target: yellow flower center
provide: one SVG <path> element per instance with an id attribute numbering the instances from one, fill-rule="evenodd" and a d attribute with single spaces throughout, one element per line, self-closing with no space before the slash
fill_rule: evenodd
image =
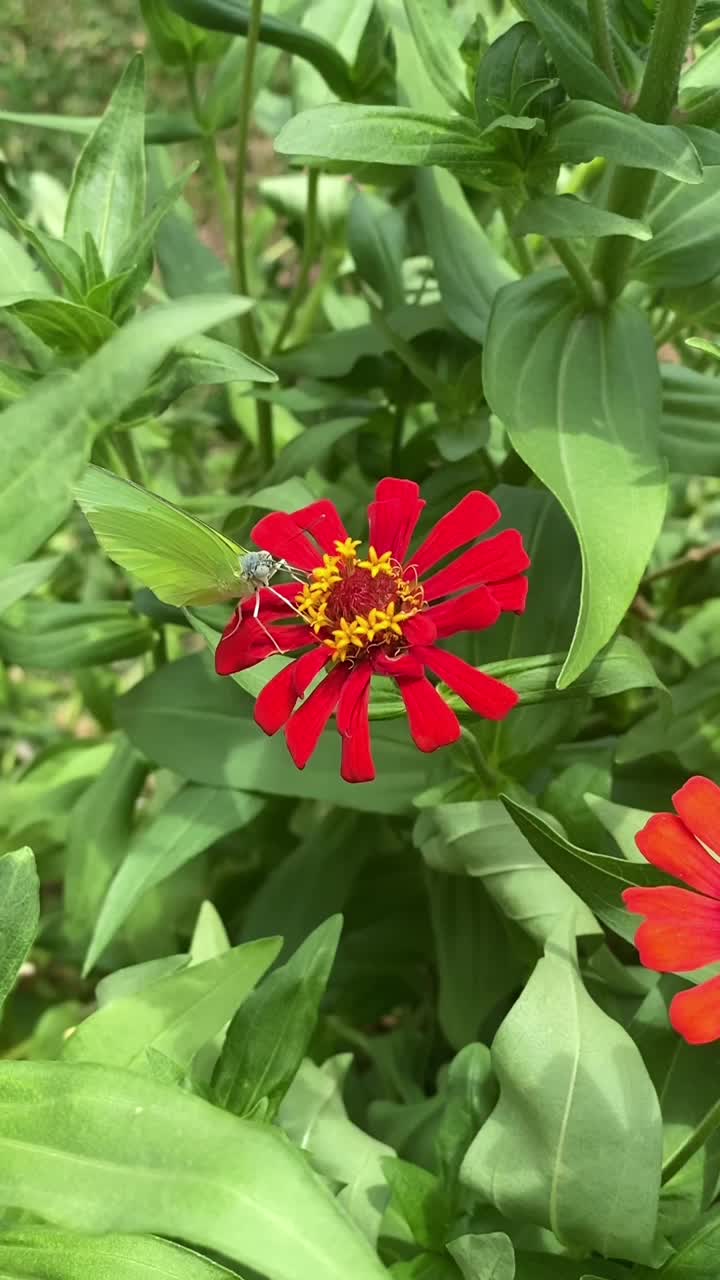
<path id="1" fill-rule="evenodd" d="M 336 555 L 323 555 L 323 564 L 314 569 L 296 599 L 296 606 L 313 631 L 331 651 L 334 660 L 345 661 L 374 646 L 382 645 L 393 651 L 402 643 L 404 623 L 423 608 L 423 591 L 417 581 L 406 580 L 402 568 L 387 551 L 379 555 L 371 546 L 366 559 L 358 559 L 356 550 L 360 542 L 349 538 L 335 543 Z"/>

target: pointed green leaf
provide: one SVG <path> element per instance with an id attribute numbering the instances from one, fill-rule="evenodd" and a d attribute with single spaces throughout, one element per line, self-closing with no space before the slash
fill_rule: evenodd
<path id="1" fill-rule="evenodd" d="M 142 56 L 136 55 L 129 64 L 115 90 L 103 117 L 85 145 L 78 160 L 68 200 L 64 238 L 78 251 L 83 251 L 86 232 L 92 236 L 107 274 L 111 273 L 120 248 L 141 223 L 145 204 L 144 110 L 144 70 Z"/>
<path id="2" fill-rule="evenodd" d="M 0 293 L 0 307 L 8 307 L 49 347 L 58 353 L 75 355 L 92 353 L 117 333 L 117 326 L 106 316 L 85 305 L 61 298 L 47 297 L 17 299 L 12 295 Z"/>
<path id="3" fill-rule="evenodd" d="M 111 1275 L 113 1280 L 238 1280 L 236 1274 L 196 1252 L 169 1241 L 146 1235 L 109 1234 L 97 1236 L 55 1230 L 49 1227 L 37 1227 L 29 1230 L 5 1231 L 0 1238 L 0 1269 L 7 1280 L 105 1280 Z"/>
<path id="4" fill-rule="evenodd" d="M 638 168 L 655 170 L 684 183 L 701 183 L 703 174 L 701 163 L 694 147 L 682 130 L 674 126 L 651 124 L 637 116 L 591 102 L 573 101 L 564 105 L 554 114 L 547 138 L 538 149 L 534 164 L 540 166 L 550 163 L 582 163 L 601 155 L 611 162 Z"/>
<path id="5" fill-rule="evenodd" d="M 558 239 L 579 238 L 593 238 L 615 235 L 625 235 L 640 240 L 650 240 L 653 233 L 648 225 L 634 219 L 627 218 L 595 206 L 570 194 L 541 196 L 531 200 L 523 207 L 512 225 L 512 235 L 538 234 Z"/>
<path id="6" fill-rule="evenodd" d="M 659 451 L 660 381 L 653 337 L 643 315 L 622 301 L 601 312 L 586 312 L 569 281 L 555 272 L 541 272 L 502 289 L 491 314 L 484 360 L 485 388 L 489 404 L 507 428 L 516 451 L 560 501 L 575 527 L 583 559 L 583 581 L 580 610 L 570 651 L 557 683 L 560 689 L 577 679 L 610 637 L 630 605 L 647 564 L 665 513 L 667 482 Z"/>
<path id="7" fill-rule="evenodd" d="M 5 854 L 0 857 L 0 1011 L 5 999 L 15 983 L 20 968 L 26 957 L 35 938 L 39 917 L 39 885 L 34 856 L 31 850 L 26 847 Z"/>
<path id="8" fill-rule="evenodd" d="M 0 1204 L 25 1209 L 62 1228 L 98 1235 L 104 1232 L 145 1233 L 181 1239 L 253 1269 L 272 1280 L 347 1280 L 382 1280 L 387 1275 L 377 1256 L 298 1153 L 275 1128 L 241 1120 L 172 1085 L 162 1084 L 138 1074 L 88 1063 L 0 1063 Z"/>
<path id="9" fill-rule="evenodd" d="M 2 295 L 9 298 L 15 297 L 42 296 L 53 297 L 53 291 L 44 274 L 19 242 L 11 233 L 0 227 L 0 279 L 2 283 Z M 0 295 L 0 306 L 8 305 Z"/>
<path id="10" fill-rule="evenodd" d="M 459 49 L 460 39 L 459 29 L 455 25 L 445 0 L 404 0 L 406 14 L 414 40 L 426 71 L 435 88 L 440 92 L 451 108 L 460 114 L 472 117 L 473 109 L 465 90 L 466 76 L 466 67 Z"/>
<path id="11" fill-rule="evenodd" d="M 448 1242 L 448 1251 L 456 1261 L 465 1280 L 515 1280 L 515 1252 L 510 1238 L 502 1232 L 489 1232 L 481 1235 L 470 1234 L 459 1236 Z"/>
<path id="12" fill-rule="evenodd" d="M 652 242 L 638 248 L 632 259 L 632 274 L 655 288 L 689 288 L 703 283 L 714 270 L 720 259 L 720 165 L 705 169 L 701 185 L 692 187 L 661 178 L 654 187 L 650 204 L 645 216 L 652 231 Z"/>
<path id="13" fill-rule="evenodd" d="M 49 580 L 60 562 L 59 557 L 46 557 L 18 565 L 0 576 L 0 615 L 19 600 Z"/>
<path id="14" fill-rule="evenodd" d="M 617 106 L 617 94 L 610 79 L 599 65 L 593 51 L 589 28 L 587 5 L 581 0 L 524 0 L 523 8 L 539 32 L 557 68 L 564 87 L 571 97 L 591 98 L 610 107 Z"/>

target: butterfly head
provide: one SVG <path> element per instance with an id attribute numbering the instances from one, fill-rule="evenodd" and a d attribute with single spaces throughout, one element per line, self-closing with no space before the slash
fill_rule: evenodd
<path id="1" fill-rule="evenodd" d="M 248 552 L 240 558 L 240 571 L 242 575 L 256 590 L 267 585 L 282 566 L 280 562 L 267 551 L 261 550 Z"/>

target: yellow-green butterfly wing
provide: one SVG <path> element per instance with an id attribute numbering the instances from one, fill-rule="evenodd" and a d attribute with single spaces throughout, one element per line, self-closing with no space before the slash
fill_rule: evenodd
<path id="1" fill-rule="evenodd" d="M 161 497 L 102 468 L 90 466 L 74 491 L 75 497 L 101 545 L 111 559 L 146 585 L 165 603 L 177 606 L 202 605 L 249 596 L 253 589 L 241 572 L 241 558 L 247 554 L 246 549 Z"/>

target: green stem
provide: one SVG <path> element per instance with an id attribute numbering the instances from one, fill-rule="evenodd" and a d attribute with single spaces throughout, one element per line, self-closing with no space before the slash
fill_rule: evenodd
<path id="1" fill-rule="evenodd" d="M 624 87 L 620 79 L 615 61 L 612 43 L 612 39 L 607 0 L 588 0 L 588 17 L 592 47 L 595 58 L 598 64 L 610 80 L 620 100 L 624 94 Z"/>
<path id="2" fill-rule="evenodd" d="M 586 302 L 591 309 L 597 309 L 602 303 L 602 294 L 601 289 L 593 278 L 588 269 L 567 241 L 551 238 L 548 242 L 574 282 L 582 299 Z"/>
<path id="3" fill-rule="evenodd" d="M 237 125 L 235 186 L 234 193 L 234 262 L 237 293 L 247 296 L 249 292 L 249 281 L 246 251 L 246 184 L 249 134 L 252 110 L 254 72 L 262 14 L 262 0 L 252 0 L 246 41 Z M 262 400 L 255 401 L 258 436 L 258 449 L 263 469 L 270 470 L 274 457 L 272 410 L 270 403 Z M 240 338 L 243 349 L 254 359 L 261 360 L 262 354 L 253 313 L 250 311 L 240 318 Z"/>
<path id="4" fill-rule="evenodd" d="M 696 0 L 658 0 L 657 15 L 642 83 L 634 112 L 650 123 L 666 124 L 675 106 L 680 73 L 691 32 Z M 633 168 L 619 167 L 613 176 L 608 199 L 608 210 L 639 220 L 644 215 L 655 181 L 655 171 Z M 624 286 L 627 267 L 636 242 L 630 237 L 604 237 L 599 243 L 594 257 L 593 270 L 596 277 L 603 281 L 608 297 L 616 297 Z"/>
<path id="5" fill-rule="evenodd" d="M 216 134 L 210 133 L 204 139 L 203 148 L 209 174 L 219 209 L 226 244 L 230 246 L 233 242 L 234 228 L 234 214 L 232 197 L 225 167 L 218 154 Z"/>
<path id="6" fill-rule="evenodd" d="M 661 1182 L 663 1186 L 672 1179 L 677 1173 L 720 1127 L 720 1100 L 709 1109 L 704 1118 L 669 1159 L 663 1164 Z"/>
<path id="7" fill-rule="evenodd" d="M 271 355 L 281 351 L 287 337 L 291 330 L 299 307 L 305 295 L 312 265 L 315 259 L 319 174 L 318 168 L 310 168 L 308 172 L 307 195 L 302 255 L 298 276 L 290 296 L 285 313 L 271 350 Z"/>
<path id="8" fill-rule="evenodd" d="M 524 276 L 531 274 L 534 269 L 534 265 L 532 255 L 524 237 L 520 236 L 513 236 L 511 228 L 518 210 L 518 204 L 510 193 L 506 193 L 500 196 L 500 207 L 508 236 L 511 241 L 520 273 Z"/>

